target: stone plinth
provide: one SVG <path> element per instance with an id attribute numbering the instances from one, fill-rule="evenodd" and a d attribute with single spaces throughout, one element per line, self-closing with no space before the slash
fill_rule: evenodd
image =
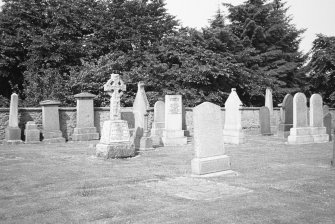
<path id="1" fill-rule="evenodd" d="M 93 99 L 95 95 L 88 93 L 84 92 L 84 93 L 77 94 L 74 96 L 77 100 L 77 125 L 72 136 L 72 140 L 75 141 L 84 141 L 95 140 L 99 139 L 99 135 L 95 127 L 94 126 L 94 114 Z"/>
<path id="2" fill-rule="evenodd" d="M 222 117 L 221 108 L 213 103 L 206 102 L 194 108 L 193 112 L 194 134 L 194 142 L 195 158 L 191 161 L 192 173 L 196 175 L 200 175 L 230 170 L 230 159 L 225 153 L 224 144 L 221 132 L 222 128 Z"/>
<path id="3" fill-rule="evenodd" d="M 47 100 L 45 101 L 39 102 L 42 107 L 42 118 L 43 132 L 42 130 L 43 136 L 43 142 L 46 143 L 60 143 L 65 142 L 65 138 L 62 137 L 62 132 L 60 131 L 59 114 L 59 109 L 60 101 Z"/>
<path id="4" fill-rule="evenodd" d="M 288 144 L 306 144 L 313 143 L 314 141 L 310 133 L 311 133 L 311 129 L 308 127 L 302 127 L 300 128 L 292 128 L 290 129 L 290 133 L 287 139 Z"/>
<path id="5" fill-rule="evenodd" d="M 184 130 L 182 130 L 182 96 L 180 95 L 166 95 L 165 98 L 165 130 L 163 131 L 163 135 L 162 139 L 164 146 L 171 146 L 186 145 L 187 143 L 187 139 L 184 135 Z"/>
<path id="6" fill-rule="evenodd" d="M 7 144 L 18 144 L 22 143 L 21 136 L 21 130 L 18 126 L 18 95 L 15 93 L 14 92 L 11 96 L 10 106 L 9 117 L 8 126 L 5 130 L 5 139 L 4 143 Z"/>
<path id="7" fill-rule="evenodd" d="M 38 129 L 36 123 L 32 121 L 28 121 L 26 124 L 24 134 L 25 132 L 25 143 L 40 143 L 40 130 Z"/>

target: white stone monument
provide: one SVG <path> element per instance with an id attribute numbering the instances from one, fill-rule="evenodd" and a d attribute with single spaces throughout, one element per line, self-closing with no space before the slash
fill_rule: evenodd
<path id="1" fill-rule="evenodd" d="M 310 134 L 310 130 L 311 130 L 308 125 L 307 110 L 307 101 L 306 97 L 303 93 L 299 92 L 294 95 L 293 100 L 293 126 L 290 130 L 290 134 L 288 137 L 288 144 L 296 144 L 313 143 L 313 139 L 311 135 Z"/>
<path id="2" fill-rule="evenodd" d="M 265 108 L 266 106 L 269 110 L 270 114 L 270 120 L 272 120 L 273 116 L 273 104 L 272 89 L 268 88 L 266 89 L 265 100 Z"/>
<path id="3" fill-rule="evenodd" d="M 22 143 L 21 136 L 21 130 L 18 125 L 18 95 L 15 93 L 14 92 L 11 96 L 10 106 L 9 115 L 8 127 L 5 130 L 5 139 L 4 143 L 9 144 L 17 144 Z"/>
<path id="4" fill-rule="evenodd" d="M 242 130 L 241 117 L 241 111 L 242 103 L 237 94 L 235 88 L 232 88 L 231 92 L 228 98 L 225 103 L 225 122 L 223 132 L 224 143 L 236 144 L 240 144 L 245 142 L 245 136 Z"/>
<path id="5" fill-rule="evenodd" d="M 133 144 L 130 139 L 130 134 L 127 121 L 121 119 L 120 102 L 120 98 L 125 90 L 126 90 L 126 86 L 118 74 L 111 74 L 111 77 L 108 81 L 104 86 L 104 90 L 111 96 L 110 111 L 110 120 L 104 122 L 100 142 L 96 146 L 96 155 L 107 159 L 110 158 L 119 158 L 130 157 L 135 155 L 135 148 Z"/>
<path id="6" fill-rule="evenodd" d="M 195 157 L 192 161 L 191 164 L 193 174 L 198 175 L 213 173 L 230 170 L 230 160 L 229 156 L 225 155 L 224 143 L 222 136 L 222 115 L 221 108 L 213 103 L 206 102 L 199 105 L 193 109 L 194 142 Z"/>
<path id="7" fill-rule="evenodd" d="M 36 123 L 33 121 L 28 121 L 26 124 L 24 134 L 25 132 L 25 143 L 31 144 L 32 143 L 40 143 L 40 131 L 37 127 Z"/>
<path id="8" fill-rule="evenodd" d="M 96 129 L 94 125 L 94 113 L 93 98 L 96 96 L 94 95 L 86 92 L 82 92 L 84 93 L 77 94 L 73 96 L 77 99 L 77 103 L 76 112 L 77 110 L 76 119 L 77 123 L 72 136 L 72 140 L 75 141 L 81 141 L 98 140 L 99 138 L 99 134 Z"/>
<path id="9" fill-rule="evenodd" d="M 162 139 L 163 133 L 163 131 L 165 127 L 165 103 L 162 101 L 157 101 L 154 106 L 154 119 L 152 124 L 151 135 L 152 143 L 154 147 L 164 146 L 163 145 Z"/>
<path id="10" fill-rule="evenodd" d="M 318 143 L 327 142 L 329 141 L 329 136 L 326 131 L 326 127 L 324 126 L 323 119 L 323 102 L 322 98 L 320 94 L 313 94 L 310 99 L 310 124 L 311 134 L 313 138 L 314 143 Z"/>
<path id="11" fill-rule="evenodd" d="M 164 146 L 171 146 L 186 145 L 187 143 L 187 137 L 184 136 L 184 130 L 182 130 L 182 96 L 180 95 L 166 95 L 165 98 L 165 128 L 163 132 L 163 135 L 162 139 Z"/>

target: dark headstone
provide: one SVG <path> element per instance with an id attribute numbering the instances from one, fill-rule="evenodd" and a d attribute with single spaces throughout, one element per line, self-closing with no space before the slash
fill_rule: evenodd
<path id="1" fill-rule="evenodd" d="M 329 136 L 329 141 L 332 141 L 332 135 L 331 131 L 332 133 L 331 127 L 332 129 L 332 117 L 330 113 L 326 114 L 323 118 L 323 121 L 324 125 L 326 128 L 326 132 Z"/>
<path id="2" fill-rule="evenodd" d="M 272 135 L 271 132 L 270 115 L 270 111 L 268 107 L 264 107 L 264 106 L 260 108 L 259 117 L 260 127 L 260 131 L 262 135 Z"/>
<path id="3" fill-rule="evenodd" d="M 284 98 L 281 109 L 281 113 L 280 122 L 278 129 L 278 135 L 285 138 L 289 135 L 290 129 L 291 128 L 293 127 L 293 97 L 291 94 L 287 94 Z"/>

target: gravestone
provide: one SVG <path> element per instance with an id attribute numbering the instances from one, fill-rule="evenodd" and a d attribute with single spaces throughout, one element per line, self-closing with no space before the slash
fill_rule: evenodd
<path id="1" fill-rule="evenodd" d="M 269 110 L 270 114 L 270 120 L 272 124 L 273 116 L 273 104 L 272 89 L 268 88 L 266 89 L 265 100 L 265 108 L 266 106 Z"/>
<path id="2" fill-rule="evenodd" d="M 76 121 L 77 123 L 72 136 L 72 140 L 75 141 L 84 141 L 95 140 L 99 139 L 99 134 L 96 129 L 94 125 L 94 112 L 93 99 L 95 95 L 85 92 L 84 92 L 79 94 L 74 95 L 74 98 L 78 99 L 77 100 L 77 114 Z"/>
<path id="3" fill-rule="evenodd" d="M 40 143 L 40 131 L 37 127 L 36 123 L 33 121 L 28 121 L 25 126 L 25 132 L 24 130 L 25 136 L 25 143 Z"/>
<path id="4" fill-rule="evenodd" d="M 314 143 L 318 143 L 327 142 L 329 141 L 329 135 L 327 135 L 326 131 L 326 127 L 324 127 L 323 120 L 323 102 L 322 98 L 320 94 L 313 94 L 310 99 L 310 122 L 311 134 L 313 138 Z"/>
<path id="5" fill-rule="evenodd" d="M 296 144 L 313 143 L 313 139 L 311 135 L 310 134 L 310 129 L 307 122 L 307 101 L 306 96 L 302 93 L 299 92 L 294 95 L 293 102 L 293 126 L 290 130 L 290 134 L 288 137 L 288 144 Z"/>
<path id="6" fill-rule="evenodd" d="M 323 114 L 324 116 L 330 112 L 329 110 L 329 106 L 327 105 L 323 105 Z"/>
<path id="7" fill-rule="evenodd" d="M 286 94 L 280 108 L 281 110 L 280 122 L 278 128 L 278 136 L 285 138 L 287 138 L 290 132 L 290 130 L 293 126 L 293 96 L 290 94 Z"/>
<path id="8" fill-rule="evenodd" d="M 62 137 L 62 133 L 60 130 L 59 108 L 60 102 L 58 101 L 50 100 L 46 100 L 39 103 L 42 107 L 42 124 L 43 128 L 42 132 L 43 136 L 43 142 L 46 143 L 60 143 L 65 142 L 65 138 Z"/>
<path id="9" fill-rule="evenodd" d="M 127 121 L 121 119 L 121 114 L 120 99 L 123 93 L 126 89 L 126 86 L 118 74 L 111 74 L 111 77 L 104 86 L 104 90 L 111 96 L 110 105 L 110 120 L 104 121 L 103 125 L 100 142 L 96 146 L 96 155 L 107 159 L 110 158 L 119 158 L 130 157 L 135 155 L 135 149 L 133 144 L 130 140 L 130 134 Z"/>
<path id="10" fill-rule="evenodd" d="M 261 134 L 264 135 L 272 135 L 271 130 L 270 117 L 270 113 L 269 108 L 264 106 L 265 107 L 261 107 L 259 113 L 260 131 Z"/>
<path id="11" fill-rule="evenodd" d="M 165 127 L 165 103 L 162 101 L 157 101 L 154 106 L 154 119 L 152 124 L 151 135 L 151 136 L 153 147 L 156 147 L 163 146 L 162 138 L 163 134 L 163 131 Z"/>
<path id="12" fill-rule="evenodd" d="M 206 102 L 199 105 L 193 109 L 194 142 L 195 158 L 191 161 L 192 173 L 198 175 L 213 173 L 223 171 L 230 170 L 230 160 L 229 156 L 225 155 L 224 143 L 222 137 L 222 117 L 221 108 L 213 103 Z"/>
<path id="13" fill-rule="evenodd" d="M 237 94 L 235 88 L 232 88 L 231 92 L 228 98 L 225 103 L 225 122 L 223 132 L 224 143 L 236 144 L 240 144 L 245 142 L 245 137 L 243 131 L 242 133 L 241 116 L 241 111 L 242 103 Z"/>
<path id="14" fill-rule="evenodd" d="M 140 141 L 143 135 L 145 122 L 144 121 L 144 116 L 147 112 L 147 110 L 149 107 L 149 103 L 145 92 L 144 87 L 145 86 L 143 82 L 138 82 L 138 88 L 134 102 L 133 107 L 133 111 L 135 120 L 134 137 L 134 142 L 135 148 L 137 151 L 140 147 Z"/>
<path id="15" fill-rule="evenodd" d="M 143 135 L 141 139 L 140 140 L 140 145 L 139 150 L 143 151 L 146 150 L 153 150 L 152 140 L 151 139 L 149 135 L 148 124 L 148 114 L 147 112 L 144 116 L 144 120 Z"/>
<path id="16" fill-rule="evenodd" d="M 165 128 L 163 131 L 163 135 L 162 139 L 164 146 L 169 146 L 186 145 L 187 143 L 187 139 L 184 135 L 184 130 L 182 130 L 182 96 L 180 95 L 166 95 L 165 98 Z"/>
<path id="17" fill-rule="evenodd" d="M 332 118 L 331 113 L 326 113 L 328 114 L 324 115 L 323 119 L 324 125 L 326 129 L 326 133 L 329 137 L 329 141 L 332 141 Z"/>
<path id="18" fill-rule="evenodd" d="M 9 144 L 17 144 L 22 143 L 21 136 L 21 130 L 18 126 L 18 95 L 15 93 L 14 92 L 11 96 L 10 106 L 9 115 L 8 127 L 5 130 L 5 139 L 4 143 Z"/>

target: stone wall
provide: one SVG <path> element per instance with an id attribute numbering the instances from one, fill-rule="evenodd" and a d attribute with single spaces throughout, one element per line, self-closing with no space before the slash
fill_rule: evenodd
<path id="1" fill-rule="evenodd" d="M 60 120 L 60 125 L 63 135 L 67 140 L 71 140 L 71 138 L 73 131 L 76 126 L 76 107 L 71 107 L 69 108 L 59 108 Z M 259 107 L 246 107 L 242 109 L 242 127 L 247 133 L 254 134 L 258 134 L 259 122 Z M 29 121 L 35 121 L 37 124 L 39 129 L 42 129 L 42 108 L 19 108 L 19 126 L 22 131 L 22 137 L 24 130 L 24 125 Z M 103 122 L 109 119 L 109 108 L 96 107 L 94 112 L 95 118 L 94 124 L 100 134 L 102 128 Z M 193 131 L 193 121 L 192 114 L 193 116 L 192 108 L 183 108 L 183 129 L 187 131 L 184 133 L 188 136 L 192 135 Z M 0 140 L 5 139 L 5 130 L 8 125 L 9 112 L 9 108 L 0 108 Z M 121 118 L 128 121 L 129 129 L 133 131 L 135 122 L 131 107 L 121 109 Z M 274 108 L 274 113 L 273 126 L 278 125 L 280 112 L 279 113 L 279 108 Z M 148 127 L 151 128 L 153 117 L 153 108 L 148 109 Z M 333 120 L 333 128 L 335 125 L 335 108 L 331 108 L 330 110 Z M 222 107 L 223 121 L 224 123 L 224 117 L 225 109 Z"/>

